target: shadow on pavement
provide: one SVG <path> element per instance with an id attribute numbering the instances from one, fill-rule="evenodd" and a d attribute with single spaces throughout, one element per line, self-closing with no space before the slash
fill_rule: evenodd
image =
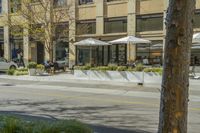
<path id="1" fill-rule="evenodd" d="M 0 111 L 0 115 L 16 116 L 17 117 L 27 120 L 39 120 L 50 121 L 54 121 L 59 120 L 54 117 L 49 115 L 47 117 L 47 115 L 43 117 L 41 116 L 35 116 L 25 113 L 27 112 L 19 111 Z M 139 130 L 131 130 L 119 129 L 111 127 L 104 126 L 98 125 L 89 125 L 89 127 L 91 127 L 93 129 L 94 133 L 152 133 L 150 132 Z"/>

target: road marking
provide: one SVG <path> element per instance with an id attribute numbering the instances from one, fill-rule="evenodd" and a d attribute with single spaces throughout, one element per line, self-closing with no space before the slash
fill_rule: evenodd
<path id="1" fill-rule="evenodd" d="M 100 101 L 116 103 L 121 104 L 127 104 L 138 105 L 142 105 L 151 107 L 155 107 L 159 108 L 159 104 L 153 103 L 155 104 L 151 103 L 143 102 L 134 101 L 136 102 L 130 101 L 129 101 L 118 99 L 115 100 L 109 99 L 96 98 L 81 96 L 66 96 L 62 94 L 57 94 L 53 93 L 55 94 L 47 93 L 43 94 L 39 93 L 36 93 L 32 91 L 31 94 L 31 95 L 46 96 L 59 98 L 66 99 L 72 98 L 75 99 L 91 101 L 91 100 L 94 101 Z M 30 91 L 29 93 L 25 92 L 21 92 L 12 90 L 13 91 L 7 90 L 0 90 L 2 92 L 12 93 L 17 94 L 26 94 L 30 95 Z M 196 111 L 200 111 L 200 108 L 190 108 L 189 106 L 189 110 Z"/>

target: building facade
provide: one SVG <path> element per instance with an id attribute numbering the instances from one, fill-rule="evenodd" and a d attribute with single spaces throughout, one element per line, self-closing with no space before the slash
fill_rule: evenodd
<path id="1" fill-rule="evenodd" d="M 158 58 L 162 59 L 163 52 L 163 48 L 151 48 L 152 45 L 164 43 L 165 33 L 165 26 L 164 26 L 168 0 L 54 0 L 54 4 L 56 4 L 56 10 L 62 10 L 63 3 L 70 5 L 70 17 L 62 20 L 62 23 L 67 23 L 59 29 L 61 30 L 65 28 L 68 29 L 68 34 L 54 44 L 54 60 L 62 60 L 67 58 L 70 65 L 76 64 L 81 64 L 89 62 L 89 48 L 80 48 L 73 45 L 76 41 L 91 37 L 105 41 L 109 41 L 129 35 L 132 35 L 146 39 L 151 40 L 153 44 L 127 45 L 117 45 L 93 48 L 93 56 L 96 63 L 100 65 L 106 65 L 109 63 L 113 63 L 117 62 L 122 64 L 128 60 L 134 60 L 142 58 L 148 58 L 153 63 L 154 58 Z M 20 5 L 20 0 L 18 2 L 14 2 L 17 6 L 13 7 L 13 0 L 0 0 L 0 56 L 4 56 L 6 59 L 10 60 L 16 56 L 14 50 L 19 49 L 23 49 L 24 59 L 25 63 L 29 60 L 35 61 L 41 63 L 48 59 L 47 53 L 45 50 L 43 42 L 39 41 L 32 41 L 28 35 L 28 30 L 24 28 L 21 32 L 26 33 L 22 36 L 14 36 L 10 35 L 10 31 L 14 29 L 7 25 L 1 20 L 8 20 L 19 16 L 14 15 L 9 16 L 8 14 L 14 13 Z M 194 32 L 200 32 L 200 0 L 196 0 L 196 10 L 194 22 Z M 194 50 L 194 55 L 200 57 L 199 52 Z M 69 18 L 75 18 L 73 20 Z"/>

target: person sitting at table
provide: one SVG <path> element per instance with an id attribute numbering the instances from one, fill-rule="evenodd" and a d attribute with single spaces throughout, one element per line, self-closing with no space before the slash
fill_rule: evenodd
<path id="1" fill-rule="evenodd" d="M 149 63 L 149 61 L 147 57 L 145 56 L 143 59 L 143 63 L 144 65 L 148 65 Z"/>

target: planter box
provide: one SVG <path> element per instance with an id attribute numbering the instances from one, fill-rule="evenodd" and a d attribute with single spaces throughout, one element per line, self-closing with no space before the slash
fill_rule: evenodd
<path id="1" fill-rule="evenodd" d="M 29 76 L 35 76 L 36 74 L 36 69 L 28 69 L 29 73 Z"/>
<path id="2" fill-rule="evenodd" d="M 74 76 L 80 79 L 89 79 L 88 71 L 86 70 L 74 70 Z"/>
<path id="3" fill-rule="evenodd" d="M 92 80 L 105 80 L 103 81 L 111 80 L 109 76 L 107 71 L 102 71 L 90 70 L 86 73 L 89 75 L 89 79 Z"/>
<path id="4" fill-rule="evenodd" d="M 158 74 L 160 73 L 149 72 L 148 73 L 144 73 L 144 83 L 157 83 L 161 84 L 162 80 L 162 75 Z"/>
<path id="5" fill-rule="evenodd" d="M 81 79 L 94 80 L 111 81 L 125 82 L 142 83 L 161 83 L 162 77 L 159 73 L 155 73 L 151 72 L 147 73 L 139 72 L 121 71 L 105 71 L 81 70 L 74 70 L 74 76 L 77 78 Z"/>
<path id="6" fill-rule="evenodd" d="M 129 82 L 140 83 L 144 82 L 143 81 L 143 72 L 134 72 L 126 71 L 127 77 Z"/>
<path id="7" fill-rule="evenodd" d="M 127 82 L 128 80 L 127 76 L 125 71 L 107 71 L 108 75 L 110 79 L 110 80 L 115 81 Z"/>
<path id="8" fill-rule="evenodd" d="M 38 69 L 36 71 L 37 74 L 42 75 L 44 74 L 44 70 Z"/>

